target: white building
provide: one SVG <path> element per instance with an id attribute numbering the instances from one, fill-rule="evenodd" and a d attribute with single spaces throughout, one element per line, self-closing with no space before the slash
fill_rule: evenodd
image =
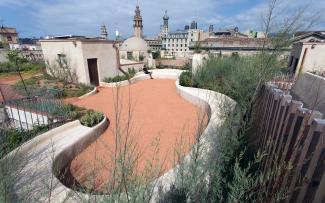
<path id="1" fill-rule="evenodd" d="M 302 73 L 309 71 L 312 71 L 325 72 L 325 42 L 298 42 L 300 43 L 295 43 L 292 48 L 291 54 L 289 58 L 289 62 L 288 65 L 290 72 L 291 72 L 297 76 Z"/>
<path id="2" fill-rule="evenodd" d="M 191 42 L 197 42 L 206 38 L 210 35 L 202 30 L 197 28 L 197 24 L 194 20 L 190 26 L 185 26 L 184 30 L 178 30 L 174 32 L 168 32 L 168 34 L 161 34 L 162 38 L 162 48 L 164 51 L 164 56 L 181 57 L 189 57 L 192 53 L 193 52 L 189 50 L 189 46 Z M 163 18 L 164 22 L 164 26 L 168 25 L 168 19 L 165 14 Z M 163 29 L 164 32 L 167 29 Z"/>
<path id="3" fill-rule="evenodd" d="M 73 38 L 75 37 L 70 37 L 66 38 L 57 38 L 44 40 L 40 40 L 43 52 L 45 62 L 47 63 L 47 71 L 51 74 L 49 70 L 58 69 L 63 67 L 66 60 L 67 66 L 62 68 L 70 68 L 72 73 L 77 76 L 77 82 L 88 84 L 93 84 L 98 86 L 103 79 L 107 77 L 113 77 L 117 75 L 119 71 L 119 60 L 113 41 L 96 39 L 92 39 L 81 37 Z"/>

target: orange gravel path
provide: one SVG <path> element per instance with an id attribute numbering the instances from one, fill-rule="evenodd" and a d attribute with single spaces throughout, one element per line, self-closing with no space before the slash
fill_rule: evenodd
<path id="1" fill-rule="evenodd" d="M 120 104 L 120 128 L 125 129 L 128 123 L 127 120 L 131 120 L 130 135 L 128 146 L 132 143 L 137 146 L 136 150 L 132 154 L 136 156 L 137 152 L 141 154 L 137 166 L 143 169 L 147 162 L 154 154 L 163 164 L 162 173 L 173 167 L 176 147 L 183 146 L 182 152 L 188 153 L 191 146 L 194 142 L 197 129 L 197 124 L 202 111 L 199 107 L 193 105 L 179 96 L 176 91 L 175 80 L 147 80 L 136 83 L 126 87 L 114 88 L 100 88 L 99 93 L 81 100 L 69 100 L 73 104 L 103 112 L 110 119 L 110 126 L 100 137 L 73 160 L 69 166 L 71 174 L 78 183 L 85 187 L 91 187 L 100 191 L 108 179 L 110 172 L 114 155 L 116 128 L 116 101 L 118 91 Z M 157 143 L 159 139 L 159 151 L 155 152 L 153 143 Z M 204 129 L 207 122 L 206 116 L 204 119 Z M 95 181 L 88 180 L 90 176 L 94 177 Z M 119 133 L 125 138 L 126 133 Z M 180 142 L 184 143 L 181 146 Z"/>

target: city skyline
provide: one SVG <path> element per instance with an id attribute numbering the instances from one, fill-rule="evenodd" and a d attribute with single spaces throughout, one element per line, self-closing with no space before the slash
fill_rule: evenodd
<path id="1" fill-rule="evenodd" d="M 120 1 L 114 0 L 109 1 L 101 0 L 95 0 L 90 3 L 85 0 L 48 0 L 44 1 L 38 0 L 2 0 L 0 3 L 1 12 L 0 17 L 3 21 L 3 26 L 16 27 L 21 37 L 43 37 L 49 35 L 63 35 L 67 34 L 91 36 L 95 37 L 100 35 L 100 25 L 105 24 L 108 29 L 109 38 L 114 38 L 116 28 L 120 33 L 125 39 L 133 34 L 133 19 L 134 11 L 137 1 L 133 0 Z M 267 8 L 267 1 L 259 0 L 230 0 L 226 2 L 217 2 L 213 0 L 200 1 L 196 0 L 179 0 L 177 6 L 172 0 L 158 1 L 154 2 L 147 0 L 141 0 L 140 6 L 144 27 L 144 35 L 150 37 L 156 36 L 159 32 L 165 10 L 167 10 L 170 17 L 169 23 L 171 31 L 182 28 L 193 20 L 197 21 L 199 28 L 207 30 L 210 24 L 214 25 L 215 30 L 222 28 L 228 28 L 237 26 L 243 31 L 250 29 L 257 30 L 262 30 L 262 15 Z M 311 16 L 320 11 L 320 9 L 325 8 L 325 2 L 319 2 L 313 0 L 306 2 L 302 0 L 295 1 L 294 5 L 290 4 L 291 0 L 284 0 L 279 5 L 279 15 L 284 18 L 287 15 L 293 14 L 294 10 L 301 8 L 308 4 L 309 6 L 305 15 Z M 320 20 L 321 23 L 316 24 L 312 29 L 320 29 L 325 27 L 325 22 Z M 317 2 L 316 6 L 312 2 Z"/>

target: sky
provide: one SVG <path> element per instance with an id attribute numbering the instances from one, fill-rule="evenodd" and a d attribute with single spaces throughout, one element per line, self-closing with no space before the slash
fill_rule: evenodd
<path id="1" fill-rule="evenodd" d="M 105 24 L 108 28 L 109 38 L 114 38 L 116 28 L 124 38 L 131 36 L 133 33 L 132 21 L 137 0 L 0 0 L 0 24 L 9 27 L 16 27 L 20 37 L 43 37 L 49 35 L 65 35 L 69 34 L 93 37 L 99 36 L 101 24 Z M 251 30 L 262 31 L 262 16 L 265 14 L 268 7 L 268 0 L 139 0 L 140 7 L 144 26 L 144 34 L 149 37 L 155 37 L 159 32 L 165 10 L 167 10 L 170 18 L 169 23 L 171 31 L 184 28 L 184 26 L 194 20 L 198 21 L 198 26 L 206 31 L 211 23 L 214 25 L 215 30 L 237 26 L 242 31 Z M 316 14 L 321 16 L 317 23 L 310 29 L 319 30 L 325 30 L 325 0 L 279 0 L 277 7 L 277 15 L 278 19 L 286 19 L 286 17 L 294 14 L 297 10 L 302 9 L 307 18 Z"/>

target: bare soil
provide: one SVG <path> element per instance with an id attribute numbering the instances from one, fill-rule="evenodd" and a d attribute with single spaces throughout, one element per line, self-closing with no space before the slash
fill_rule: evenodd
<path id="1" fill-rule="evenodd" d="M 67 101 L 76 105 L 96 110 L 104 113 L 110 119 L 110 127 L 96 141 L 89 146 L 73 160 L 67 167 L 71 169 L 68 173 L 72 175 L 74 180 L 83 187 L 101 192 L 107 192 L 104 188 L 112 174 L 111 174 L 114 163 L 115 141 L 117 133 L 116 129 L 120 128 L 125 131 L 127 128 L 128 120 L 131 120 L 131 134 L 128 138 L 128 146 L 136 145 L 133 155 L 138 157 L 139 160 L 136 165 L 137 173 L 141 173 L 144 169 L 148 160 L 153 157 L 161 162 L 163 166 L 160 175 L 173 167 L 175 162 L 175 151 L 179 149 L 182 153 L 187 154 L 194 143 L 199 121 L 203 116 L 203 129 L 205 129 L 208 120 L 206 114 L 198 107 L 180 97 L 177 93 L 175 84 L 175 80 L 146 80 L 126 87 L 114 88 L 99 88 L 99 93 L 81 100 L 73 98 Z M 116 111 L 117 101 L 117 92 L 119 92 L 120 104 L 119 110 L 120 122 L 117 122 Z M 155 143 L 159 143 L 159 150 L 155 152 Z M 119 133 L 122 140 L 126 137 L 124 133 Z"/>

